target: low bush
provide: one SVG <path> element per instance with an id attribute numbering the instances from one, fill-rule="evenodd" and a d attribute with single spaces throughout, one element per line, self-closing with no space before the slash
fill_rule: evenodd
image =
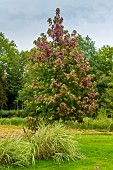
<path id="1" fill-rule="evenodd" d="M 17 126 L 22 125 L 24 124 L 24 120 L 26 119 L 18 117 L 14 117 L 12 118 L 0 118 L 0 125 L 13 125 Z"/>
<path id="2" fill-rule="evenodd" d="M 80 129 L 84 130 L 82 129 L 89 130 L 93 130 L 108 131 L 113 131 L 113 120 L 112 118 L 108 118 L 103 116 L 104 117 L 98 117 L 95 119 L 86 117 L 83 119 L 83 123 L 78 123 L 77 121 L 73 122 L 75 121 L 70 121 L 66 122 L 66 125 L 76 129 Z"/>
<path id="3" fill-rule="evenodd" d="M 0 118 L 5 118 L 18 117 L 26 117 L 26 114 L 24 110 L 0 110 Z"/>
<path id="4" fill-rule="evenodd" d="M 93 120 L 91 125 L 89 126 L 92 126 L 92 129 L 100 130 L 104 131 L 108 131 L 113 130 L 112 128 L 111 130 L 111 126 L 113 122 L 112 119 L 104 118 L 106 119 L 95 119 Z"/>

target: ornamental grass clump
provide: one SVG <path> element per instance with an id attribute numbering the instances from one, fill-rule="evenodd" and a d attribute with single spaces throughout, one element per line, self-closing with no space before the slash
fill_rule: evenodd
<path id="1" fill-rule="evenodd" d="M 74 161 L 77 159 L 83 158 L 83 156 L 80 151 L 79 148 L 78 143 L 74 138 L 74 137 L 70 135 L 63 125 L 59 124 L 52 124 L 44 125 L 46 124 L 42 124 L 38 126 L 38 129 L 35 134 L 29 135 L 29 133 L 26 133 L 26 135 L 17 137 L 18 136 L 12 136 L 8 137 L 8 136 L 2 139 L 0 139 L 0 165 L 3 166 L 11 166 L 16 167 L 14 166 L 23 167 L 29 167 L 30 165 L 35 166 L 36 159 L 37 160 L 47 160 L 52 159 L 56 161 L 59 164 L 65 160 L 70 161 Z"/>
<path id="2" fill-rule="evenodd" d="M 10 137 L 1 139 L 0 142 L 0 165 L 11 166 L 19 166 L 23 167 L 26 166 L 26 167 L 34 163 L 33 147 L 32 143 L 31 143 L 22 137 L 18 137 L 14 136 L 15 137 Z"/>
<path id="3" fill-rule="evenodd" d="M 34 136 L 32 138 L 33 142 L 35 146 L 35 151 L 36 153 L 35 158 L 39 160 L 42 159 L 53 159 L 58 163 L 60 163 L 65 160 L 70 161 L 70 160 L 74 161 L 83 157 L 83 156 L 80 152 L 78 145 L 78 143 L 74 138 L 73 136 L 69 135 L 66 131 L 66 129 L 62 126 L 64 125 L 58 124 L 50 124 L 46 126 L 44 125 L 40 126 L 38 130 Z"/>

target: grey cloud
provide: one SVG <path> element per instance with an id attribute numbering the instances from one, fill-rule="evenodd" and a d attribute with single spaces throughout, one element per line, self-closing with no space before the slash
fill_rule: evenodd
<path id="1" fill-rule="evenodd" d="M 87 21 L 88 22 L 96 22 L 94 23 L 100 22 L 104 22 L 105 20 L 108 21 L 113 19 L 113 11 L 112 6 L 110 7 L 109 5 L 108 7 L 104 4 L 100 5 L 102 4 L 99 5 L 99 3 L 96 7 L 96 5 L 94 6 L 90 6 L 92 5 L 86 6 L 88 5 L 84 4 L 80 6 L 67 8 L 64 13 L 64 15 L 66 18 L 67 19 L 75 19 L 76 21 L 83 20 Z"/>
<path id="2" fill-rule="evenodd" d="M 55 10 L 58 6 L 61 10 L 61 15 L 64 19 L 64 25 L 69 31 L 75 29 L 82 34 L 85 35 L 87 34 L 92 36 L 91 38 L 95 40 L 97 39 L 98 43 L 102 38 L 103 42 L 109 42 L 107 41 L 113 42 L 110 36 L 109 38 L 111 32 L 112 35 L 113 11 L 113 1 L 111 0 L 61 0 L 57 1 L 51 0 L 42 0 L 44 1 L 36 0 L 0 0 L 0 31 L 4 32 L 10 39 L 14 39 L 14 41 L 18 43 L 19 49 L 25 49 L 30 47 L 34 39 L 35 39 L 39 36 L 41 32 L 46 32 L 48 27 L 47 20 L 49 17 L 53 18 L 55 13 Z M 109 33 L 108 35 L 107 31 L 108 29 Z M 102 28 L 103 32 L 101 30 Z"/>

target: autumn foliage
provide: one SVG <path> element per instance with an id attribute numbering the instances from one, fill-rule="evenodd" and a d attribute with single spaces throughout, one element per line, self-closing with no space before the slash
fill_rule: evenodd
<path id="1" fill-rule="evenodd" d="M 48 19 L 49 27 L 47 33 L 47 37 L 43 32 L 38 39 L 34 41 L 36 48 L 31 50 L 29 59 L 31 63 L 30 65 L 30 69 L 32 80 L 26 84 L 26 88 L 32 93 L 32 97 L 26 100 L 27 107 L 36 108 L 36 116 L 40 115 L 47 119 L 54 120 L 60 120 L 58 119 L 67 120 L 78 120 L 78 122 L 82 122 L 84 116 L 92 116 L 97 106 L 95 98 L 96 98 L 97 94 L 94 89 L 95 84 L 92 80 L 93 76 L 89 74 L 88 75 L 90 66 L 88 61 L 82 52 L 79 50 L 77 33 L 74 30 L 71 35 L 67 30 L 64 30 L 64 26 L 62 24 L 64 19 L 60 15 L 60 10 L 58 7 L 56 10 L 56 15 L 53 20 L 50 18 Z M 49 41 L 47 38 L 48 35 Z"/>

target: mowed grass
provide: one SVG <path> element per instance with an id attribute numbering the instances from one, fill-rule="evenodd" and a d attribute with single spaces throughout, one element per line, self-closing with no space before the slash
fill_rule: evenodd
<path id="1" fill-rule="evenodd" d="M 60 165 L 57 165 L 54 161 L 50 160 L 45 160 L 47 161 L 42 160 L 37 162 L 35 169 L 34 167 L 24 168 L 7 168 L 7 170 L 112 170 L 113 168 L 113 133 L 111 132 L 107 132 L 89 131 L 83 131 L 69 130 L 74 136 L 77 141 L 79 142 L 82 153 L 86 156 L 86 158 L 79 160 L 78 160 L 75 162 L 66 162 Z M 4 167 L 0 167 L 0 170 L 4 170 Z"/>

